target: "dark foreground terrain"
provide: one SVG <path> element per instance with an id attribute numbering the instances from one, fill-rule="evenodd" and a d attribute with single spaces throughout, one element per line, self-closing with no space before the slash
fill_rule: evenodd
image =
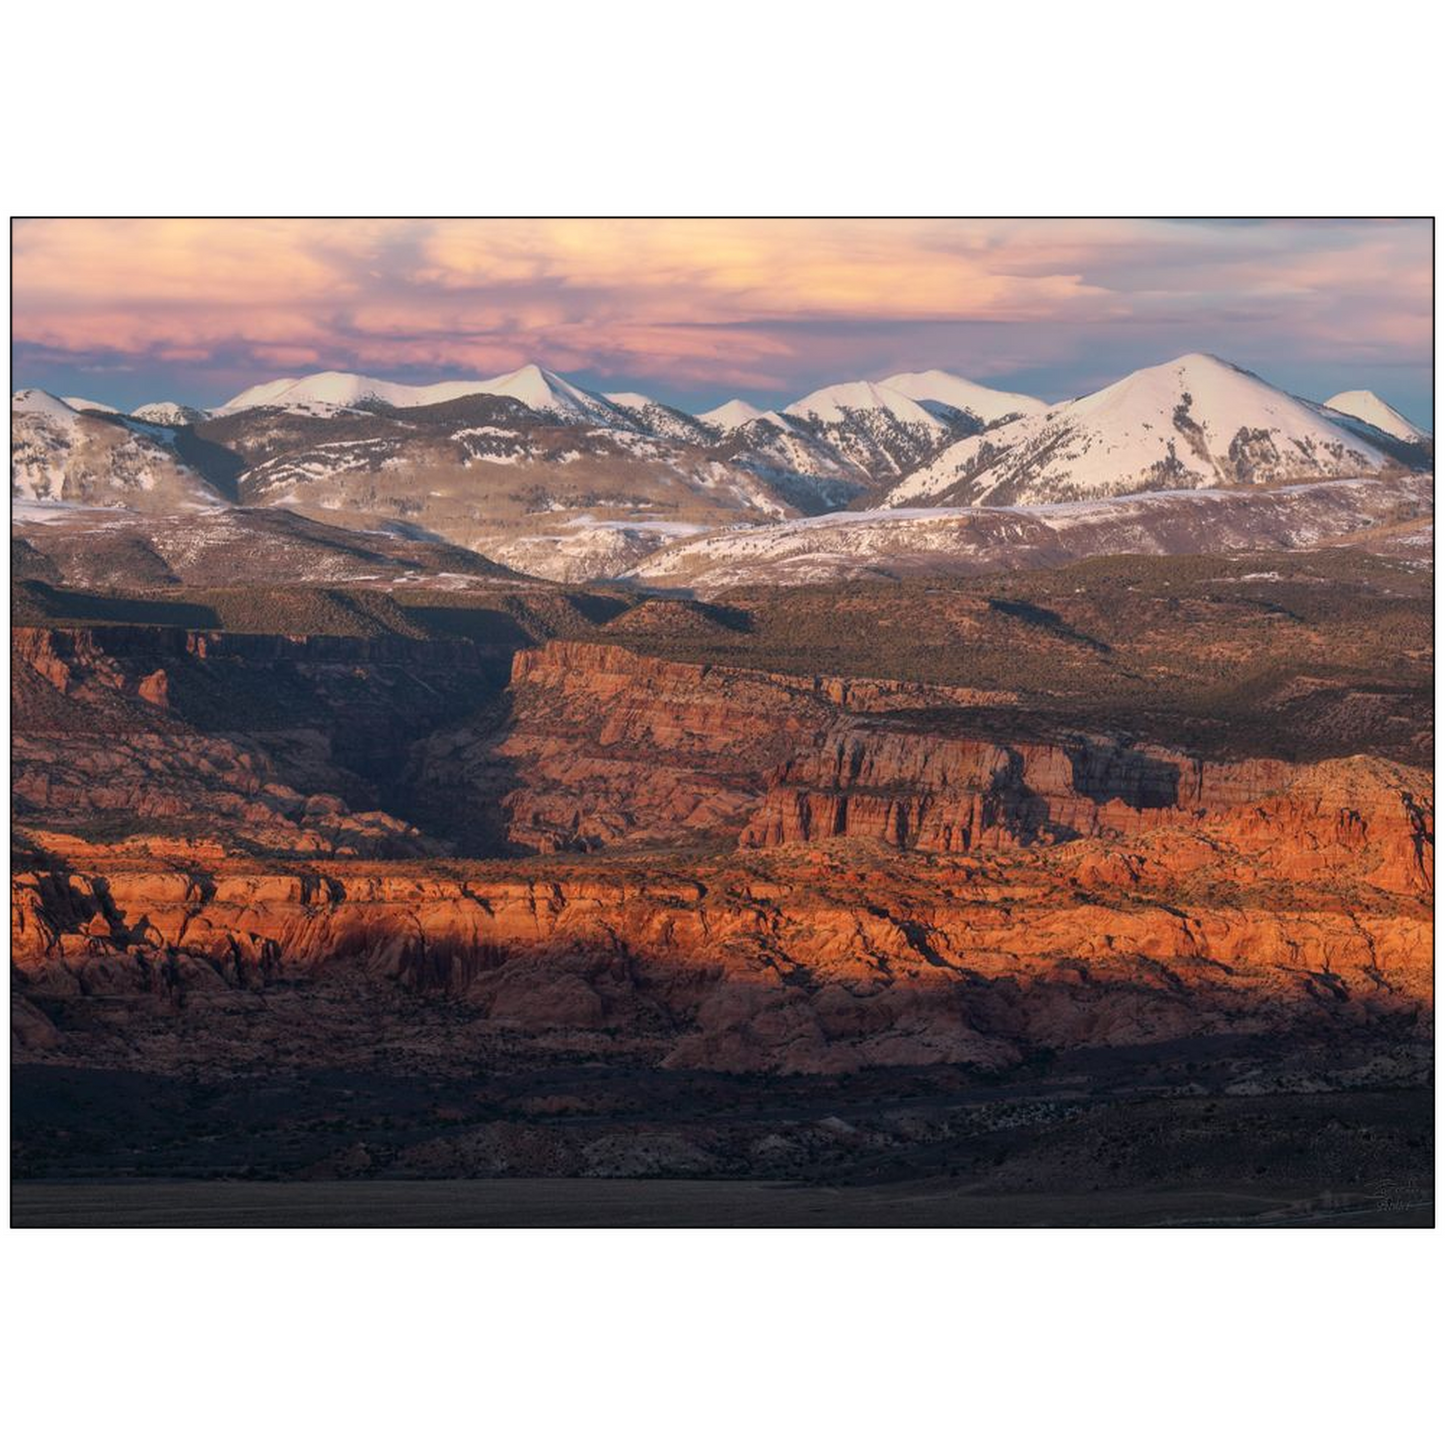
<path id="1" fill-rule="evenodd" d="M 845 1190 L 743 1182 L 518 1180 L 281 1184 L 238 1183 L 20 1184 L 12 1190 L 12 1223 L 18 1227 L 221 1227 L 420 1228 L 507 1227 L 925 1227 L 1434 1227 L 1434 1206 L 1407 1195 L 1347 1191 L 1308 1196 L 1251 1186 L 1015 1196 L 971 1192 L 948 1182 Z"/>
<path id="2" fill-rule="evenodd" d="M 727 1076 L 576 1064 L 455 1077 L 302 1069 L 222 1083 L 109 1070 L 24 1065 L 16 1070 L 14 1222 L 21 1225 L 268 1224 L 976 1225 L 1281 1224 L 1427 1225 L 1433 1222 L 1433 1110 L 1427 1050 L 1408 1043 L 1362 1051 L 1234 1038 L 1164 1048 L 1076 1050 L 991 1077 L 970 1069 L 884 1070 L 826 1079 Z"/>

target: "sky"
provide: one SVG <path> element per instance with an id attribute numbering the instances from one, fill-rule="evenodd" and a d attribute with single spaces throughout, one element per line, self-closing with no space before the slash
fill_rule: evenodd
<path id="1" fill-rule="evenodd" d="M 1057 400 L 1091 391 L 1134 369 L 1193 351 L 1211 351 L 1295 393 L 1321 400 L 1341 390 L 1372 389 L 1416 422 L 1432 428 L 1432 232 L 1430 220 L 505 221 L 450 220 L 31 220 L 12 224 L 13 382 L 126 407 L 161 399 L 211 406 L 260 381 L 333 369 L 416 383 L 500 374 L 533 360 L 596 390 L 637 390 L 694 411 L 737 395 L 761 405 L 781 404 L 824 384 L 938 367 L 989 385 Z"/>

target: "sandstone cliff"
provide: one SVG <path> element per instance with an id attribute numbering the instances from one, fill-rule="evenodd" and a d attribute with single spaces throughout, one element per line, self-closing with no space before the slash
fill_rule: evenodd
<path id="1" fill-rule="evenodd" d="M 1297 827 L 1301 797 L 1274 809 L 1230 809 L 1202 829 L 1169 828 L 1122 842 L 1085 841 L 973 858 L 900 854 L 855 844 L 743 854 L 711 864 L 599 871 L 586 865 L 413 865 L 329 864 L 323 869 L 261 871 L 229 861 L 210 871 L 159 869 L 100 855 L 15 877 L 14 952 L 27 995 L 134 994 L 171 1009 L 208 992 L 342 973 L 460 996 L 494 1025 L 568 1040 L 606 1033 L 654 1040 L 668 1064 L 729 1069 L 848 1070 L 872 1063 L 1012 1062 L 1034 1047 L 1142 1042 L 1212 1032 L 1427 1025 L 1430 1011 L 1430 909 L 1415 862 L 1428 863 L 1429 839 L 1419 827 L 1396 836 L 1387 824 L 1394 801 L 1328 828 L 1317 807 L 1308 816 L 1325 848 L 1350 848 L 1299 867 L 1280 829 Z M 1305 802 L 1335 801 L 1324 788 Z"/>
<path id="2" fill-rule="evenodd" d="M 1247 804 L 1291 811 L 1302 833 L 1300 854 L 1313 852 L 1325 869 L 1336 861 L 1317 847 L 1328 834 L 1346 855 L 1357 840 L 1339 835 L 1358 791 L 1381 809 L 1374 842 L 1415 886 L 1422 874 L 1414 853 L 1417 830 L 1427 835 L 1432 783 L 1425 771 L 1367 758 L 1297 766 L 1273 758 L 1208 759 L 1115 737 L 1085 734 L 1000 738 L 994 721 L 981 731 L 978 697 L 965 689 L 777 674 L 665 661 L 591 643 L 554 642 L 515 655 L 506 718 L 490 732 L 464 728 L 431 738 L 421 749 L 421 768 L 430 785 L 465 792 L 504 813 L 509 837 L 521 849 L 544 852 L 705 841 L 720 846 L 764 847 L 845 838 L 942 853 L 1065 842 L 1079 838 L 1125 838 L 1165 827 L 1187 826 Z"/>
<path id="3" fill-rule="evenodd" d="M 1000 730 L 968 691 L 667 662 L 603 644 L 557 643 L 517 653 L 505 695 L 467 686 L 445 697 L 417 651 L 380 655 L 269 639 L 256 643 L 180 632 L 148 649 L 134 637 L 48 629 L 17 638 L 17 794 L 29 859 L 14 879 L 13 944 L 24 1007 L 16 1014 L 20 1046 L 43 1057 L 85 1055 L 86 1039 L 54 1024 L 46 1001 L 95 998 L 184 1018 L 216 1001 L 329 978 L 456 999 L 483 1030 L 517 1031 L 586 1056 L 639 1047 L 672 1067 L 831 1072 L 888 1064 L 1012 1064 L 1038 1048 L 1150 1042 L 1204 1033 L 1429 1028 L 1433 787 L 1424 770 L 1361 756 L 1299 766 L 1268 758 L 1203 758 L 1121 737 Z M 333 731 L 403 717 L 416 740 L 378 750 L 408 775 L 398 797 L 449 796 L 454 813 L 489 814 L 513 851 L 612 855 L 504 861 L 355 861 L 436 846 L 406 821 L 291 782 L 337 778 L 354 791 L 366 781 L 354 745 L 343 768 Z M 234 729 L 201 727 L 193 686 L 250 679 L 304 691 L 315 733 L 270 728 L 257 700 L 235 691 Z M 100 813 L 126 820 L 117 837 L 69 825 Z M 225 1049 L 224 1026 L 185 1047 Z M 395 685 L 396 700 L 377 710 L 377 686 Z M 442 702 L 406 702 L 429 688 Z"/>
<path id="4" fill-rule="evenodd" d="M 443 851 L 443 844 L 386 809 L 410 739 L 447 718 L 470 712 L 499 688 L 494 661 L 474 646 L 393 638 L 301 637 L 212 633 L 176 627 L 113 626 L 12 628 L 12 793 L 19 823 L 92 835 L 130 834 L 155 847 L 169 834 L 168 852 L 181 856 L 195 847 L 281 854 L 412 856 Z"/>

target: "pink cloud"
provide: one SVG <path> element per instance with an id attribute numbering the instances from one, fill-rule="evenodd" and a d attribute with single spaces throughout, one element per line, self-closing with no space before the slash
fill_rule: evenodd
<path id="1" fill-rule="evenodd" d="M 869 337 L 927 338 L 931 327 L 985 328 L 967 363 L 983 377 L 1080 358 L 1103 336 L 1182 337 L 1181 350 L 1228 319 L 1246 354 L 1255 341 L 1378 356 L 1429 356 L 1432 301 L 1429 223 L 1320 222 L 1236 226 L 1138 221 L 137 221 L 23 221 L 14 228 L 14 333 L 17 346 L 53 357 L 196 363 L 224 355 L 228 369 L 327 366 L 398 372 L 486 372 L 533 360 L 605 374 L 668 377 L 685 384 L 769 387 L 830 367 L 842 377 L 904 345 Z"/>

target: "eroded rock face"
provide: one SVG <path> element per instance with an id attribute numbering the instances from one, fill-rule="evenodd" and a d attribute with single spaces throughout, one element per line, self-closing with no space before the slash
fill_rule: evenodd
<path id="1" fill-rule="evenodd" d="M 516 655 L 511 679 L 512 713 L 503 739 L 485 739 L 462 754 L 463 774 L 476 761 L 509 764 L 517 784 L 503 800 L 512 841 L 539 851 L 681 840 L 693 834 L 732 841 L 743 818 L 757 804 L 770 774 L 798 749 L 809 747 L 832 713 L 831 707 L 798 680 L 643 658 L 618 647 L 556 642 Z"/>
<path id="2" fill-rule="evenodd" d="M 1324 835 L 1355 824 L 1321 824 L 1316 817 L 1350 812 L 1361 793 L 1377 809 L 1388 796 L 1402 799 L 1375 823 L 1398 836 L 1388 865 L 1415 879 L 1412 809 L 1428 811 L 1432 783 L 1425 772 L 1361 758 L 1305 768 L 1267 757 L 1218 762 L 1115 738 L 1081 735 L 1058 741 L 1000 740 L 971 732 L 971 710 L 981 702 L 970 690 L 828 677 L 808 678 L 665 661 L 590 643 L 554 642 L 515 656 L 506 719 L 492 732 L 463 729 L 431 738 L 420 753 L 427 784 L 468 794 L 501 814 L 511 842 L 525 852 L 594 851 L 605 847 L 706 842 L 754 849 L 843 838 L 939 853 L 1056 844 L 1082 838 L 1128 838 L 1166 827 L 1188 827 L 1221 812 L 1257 802 L 1297 816 L 1301 859 L 1319 855 Z M 1331 845 L 1347 855 L 1357 840 L 1346 837 Z"/>
<path id="3" fill-rule="evenodd" d="M 1011 701 L 1007 694 L 886 680 L 796 676 L 660 660 L 615 646 L 556 641 L 518 653 L 514 659 L 506 718 L 490 732 L 470 727 L 436 735 L 419 751 L 418 773 L 426 788 L 467 793 L 504 817 L 503 831 L 519 851 L 593 851 L 610 846 L 705 841 L 710 844 L 792 840 L 793 836 L 750 823 L 775 780 L 801 772 L 843 718 L 956 710 Z"/>
<path id="4" fill-rule="evenodd" d="M 1350 777 L 1348 766 L 1329 765 L 1270 800 L 1224 809 L 1200 823 L 1174 823 L 1126 840 L 1091 839 L 964 858 L 873 849 L 854 843 L 740 854 L 689 869 L 602 870 L 593 865 L 328 865 L 324 870 L 160 869 L 94 855 L 65 871 L 23 873 L 15 879 L 13 948 L 26 995 L 136 994 L 169 1008 L 211 993 L 337 973 L 459 997 L 493 1028 L 516 1028 L 583 1047 L 603 1034 L 653 1042 L 664 1064 L 729 1070 L 846 1071 L 869 1065 L 961 1062 L 1002 1067 L 1036 1047 L 1150 1042 L 1208 1032 L 1427 1026 L 1430 1010 L 1429 818 L 1402 799 L 1400 776 Z"/>
<path id="5" fill-rule="evenodd" d="M 385 778 L 398 771 L 408 725 L 421 731 L 446 710 L 467 711 L 490 692 L 488 665 L 471 647 L 393 639 L 227 635 L 179 627 L 12 628 L 12 794 L 21 820 L 58 829 L 128 831 L 168 856 L 232 849 L 284 855 L 419 856 L 445 851 L 441 842 L 380 806 Z M 460 664 L 475 678 L 453 701 L 441 692 Z"/>
<path id="6" fill-rule="evenodd" d="M 344 981 L 381 998 L 440 996 L 465 1011 L 446 1047 L 464 1048 L 467 1028 L 525 1036 L 587 1058 L 626 1048 L 670 1067 L 818 1072 L 943 1062 L 1005 1067 L 1039 1048 L 1154 1042 L 1205 1033 L 1429 1027 L 1433 789 L 1425 771 L 1365 756 L 1298 766 L 1267 758 L 1219 762 L 1107 737 L 1006 738 L 969 728 L 975 700 L 962 690 L 779 675 L 642 658 L 620 647 L 560 642 L 517 654 L 502 704 L 423 738 L 412 756 L 413 781 L 495 816 L 512 849 L 563 854 L 610 849 L 606 858 L 406 862 L 429 845 L 402 818 L 356 811 L 322 788 L 303 794 L 282 776 L 324 779 L 336 762 L 297 738 L 286 755 L 178 718 L 197 644 L 183 634 L 172 664 L 88 637 L 19 639 L 16 774 L 32 859 L 14 879 L 13 940 L 20 994 L 16 1048 L 47 1059 L 88 1046 L 51 1018 L 46 1001 L 120 999 L 125 1009 L 223 1022 L 176 1032 L 177 1050 L 226 1047 L 225 1007 L 281 985 Z M 124 839 L 82 838 L 49 820 L 103 808 L 132 820 Z M 195 837 L 176 832 L 201 812 L 212 821 Z"/>

